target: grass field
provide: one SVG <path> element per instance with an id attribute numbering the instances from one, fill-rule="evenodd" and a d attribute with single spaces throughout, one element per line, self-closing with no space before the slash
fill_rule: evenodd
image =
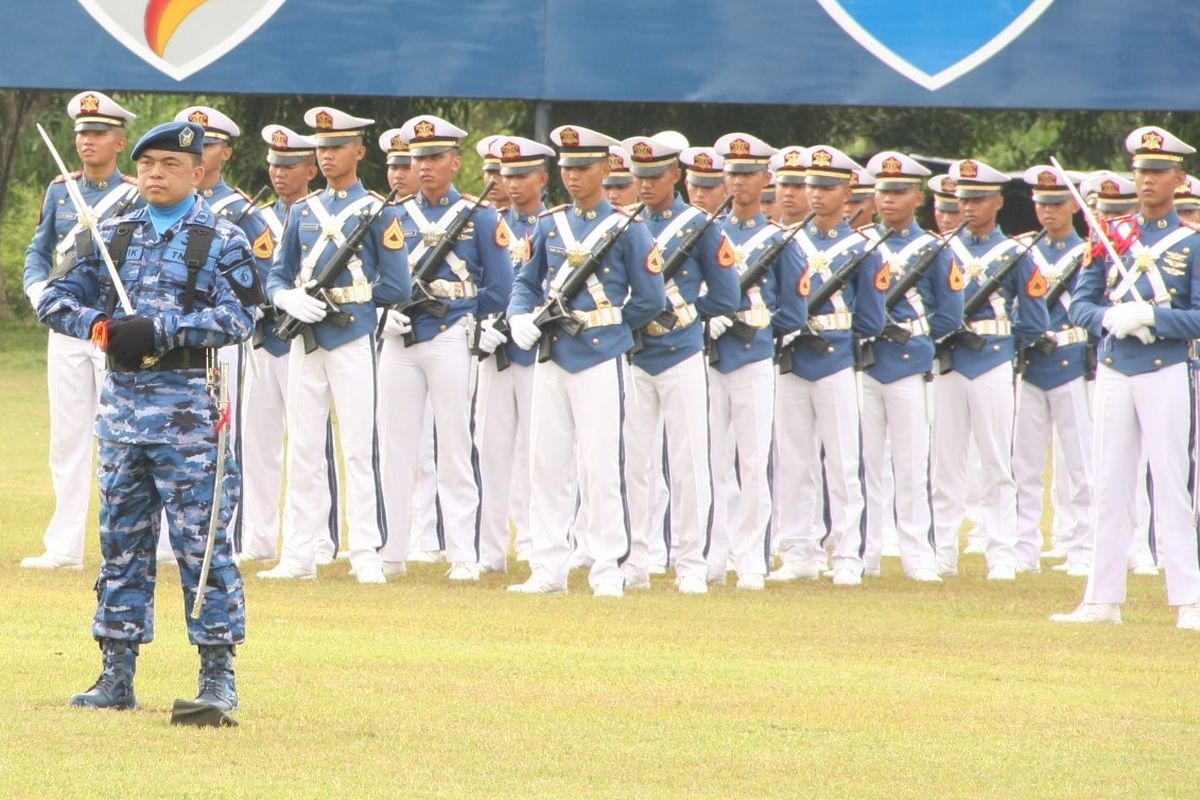
<path id="1" fill-rule="evenodd" d="M 247 577 L 249 641 L 239 652 L 240 728 L 222 731 L 172 728 L 167 721 L 173 698 L 194 696 L 197 656 L 185 641 L 177 573 L 160 576 L 157 641 L 142 649 L 136 687 L 142 710 L 131 714 L 67 709 L 66 696 L 91 684 L 100 662 L 89 632 L 97 551 L 93 522 L 84 572 L 46 574 L 18 569 L 20 557 L 40 552 L 42 528 L 50 512 L 42 332 L 32 328 L 0 328 L 0 486 L 0 710 L 0 796 L 8 798 L 182 797 L 609 798 L 1146 798 L 1199 796 L 1200 732 L 1200 637 L 1175 630 L 1159 578 L 1133 578 L 1123 627 L 1052 627 L 1045 616 L 1078 603 L 1083 583 L 1049 571 L 1006 586 L 987 585 L 981 556 L 964 557 L 960 576 L 936 587 L 908 583 L 890 558 L 883 577 L 854 590 L 804 583 L 747 595 L 721 588 L 702 598 L 677 596 L 661 578 L 652 592 L 610 602 L 592 599 L 580 574 L 566 597 L 519 597 L 504 593 L 505 576 L 489 576 L 478 586 L 449 586 L 432 565 L 384 587 L 359 586 L 342 563 L 324 569 L 316 584 L 280 586 Z"/>

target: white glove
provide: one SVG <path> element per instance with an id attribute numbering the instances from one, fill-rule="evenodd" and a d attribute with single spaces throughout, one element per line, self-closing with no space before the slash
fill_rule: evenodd
<path id="1" fill-rule="evenodd" d="M 327 314 L 326 305 L 320 300 L 310 296 L 301 288 L 279 290 L 272 299 L 273 304 L 279 309 L 292 316 L 301 322 L 311 324 L 321 321 Z"/>
<path id="2" fill-rule="evenodd" d="M 1152 327 L 1154 323 L 1154 308 L 1148 304 L 1135 302 L 1121 304 L 1113 307 L 1106 311 L 1103 318 L 1103 324 L 1118 338 L 1124 338 L 1132 334 L 1134 330 L 1140 327 Z"/>
<path id="3" fill-rule="evenodd" d="M 1133 330 L 1130 335 L 1140 340 L 1145 345 L 1152 344 L 1156 339 L 1154 332 L 1148 327 L 1142 326 Z"/>
<path id="4" fill-rule="evenodd" d="M 733 323 L 732 318 L 725 316 L 718 316 L 710 319 L 708 323 L 708 328 L 710 339 L 716 339 L 728 331 L 732 327 Z"/>
<path id="5" fill-rule="evenodd" d="M 481 351 L 487 353 L 493 353 L 507 340 L 507 336 L 503 333 L 495 329 L 495 320 L 485 320 L 480 325 L 480 330 L 478 344 Z"/>
<path id="6" fill-rule="evenodd" d="M 46 281 L 39 281 L 30 285 L 26 293 L 32 307 L 36 310 L 43 292 L 47 284 Z"/>
<path id="7" fill-rule="evenodd" d="M 394 309 L 390 309 L 383 312 L 386 316 L 384 326 L 382 332 L 382 336 L 386 338 L 399 338 L 404 336 L 412 331 L 412 323 L 409 317 Z"/>
<path id="8" fill-rule="evenodd" d="M 512 341 L 523 349 L 528 350 L 535 346 L 541 337 L 541 333 L 534 321 L 534 313 L 527 313 L 513 316 L 509 318 L 509 325 Z"/>

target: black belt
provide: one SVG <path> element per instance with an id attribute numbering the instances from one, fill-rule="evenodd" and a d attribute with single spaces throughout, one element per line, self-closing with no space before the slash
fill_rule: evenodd
<path id="1" fill-rule="evenodd" d="M 110 371 L 121 372 L 158 371 L 181 369 L 206 369 L 211 356 L 215 356 L 215 350 L 210 348 L 176 348 L 162 354 L 154 364 L 145 367 L 131 368 L 115 363 L 111 358 L 107 358 L 107 367 Z"/>

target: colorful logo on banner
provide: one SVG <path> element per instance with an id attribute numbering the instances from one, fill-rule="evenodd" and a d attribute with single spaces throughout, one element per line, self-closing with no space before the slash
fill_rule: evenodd
<path id="1" fill-rule="evenodd" d="M 84 9 L 113 37 L 136 55 L 175 80 L 181 81 L 225 55 L 262 26 L 287 0 L 129 0 L 78 0 Z"/>
<path id="2" fill-rule="evenodd" d="M 1055 0 L 817 0 L 827 13 L 858 43 L 897 72 L 930 91 L 936 90 L 965 75 L 1007 47 L 1043 14 Z"/>

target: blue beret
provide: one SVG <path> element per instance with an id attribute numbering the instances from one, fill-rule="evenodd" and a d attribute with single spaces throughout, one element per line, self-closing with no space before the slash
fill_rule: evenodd
<path id="1" fill-rule="evenodd" d="M 204 140 L 204 129 L 200 124 L 189 122 L 168 122 L 156 126 L 143 135 L 134 147 L 131 154 L 132 160 L 137 160 L 144 151 L 150 149 L 190 153 L 202 156 Z"/>

